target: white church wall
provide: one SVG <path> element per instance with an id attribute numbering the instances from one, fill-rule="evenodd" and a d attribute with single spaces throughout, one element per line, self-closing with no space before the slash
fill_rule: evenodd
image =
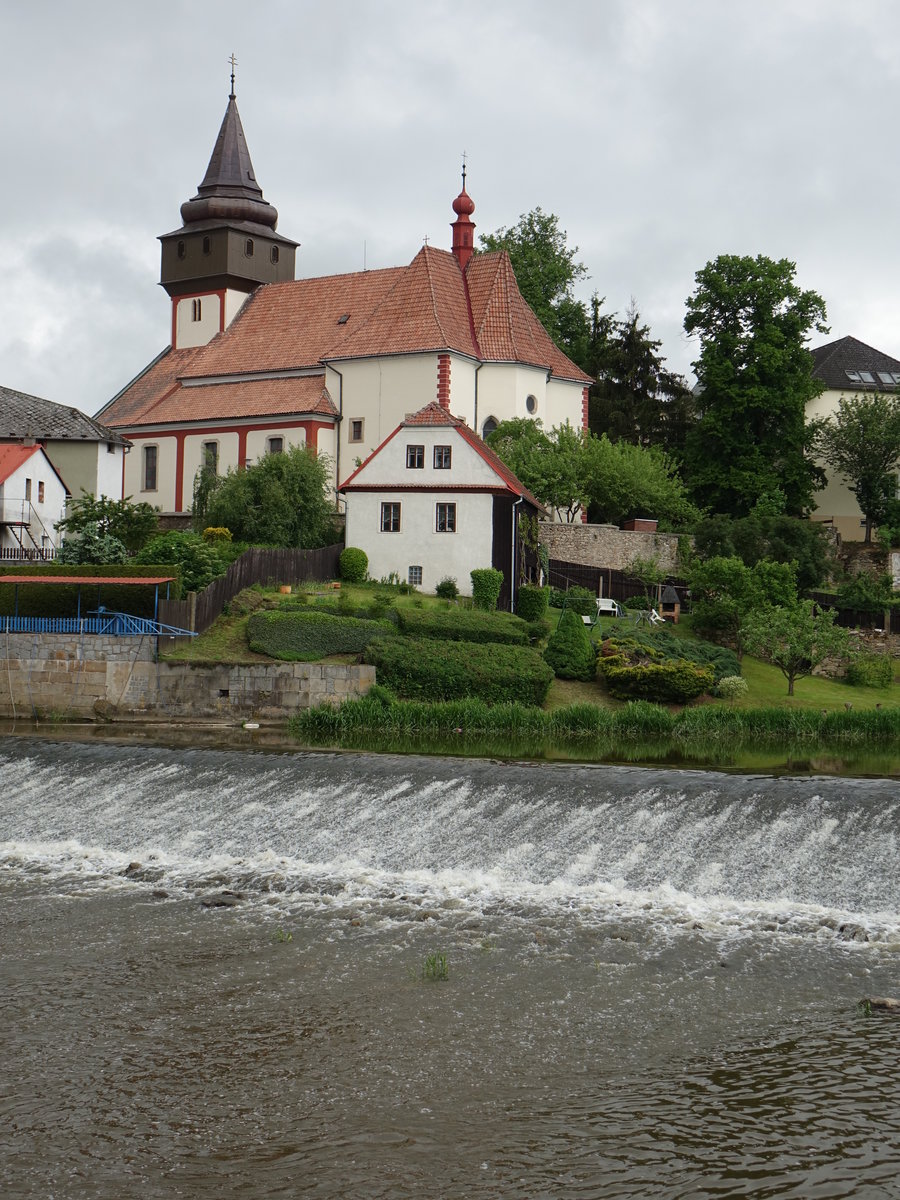
<path id="1" fill-rule="evenodd" d="M 193 347 L 205 345 L 220 331 L 221 309 L 221 299 L 214 293 L 193 297 L 182 297 L 175 302 L 175 348 Z"/>
<path id="2" fill-rule="evenodd" d="M 281 438 L 283 448 L 287 449 L 306 445 L 306 433 L 304 429 L 299 427 L 274 427 L 266 429 L 249 431 L 247 435 L 247 458 L 249 463 L 256 463 L 270 451 L 270 438 Z"/>
<path id="3" fill-rule="evenodd" d="M 335 402 L 342 395 L 341 449 L 342 465 L 350 466 L 356 458 L 365 459 L 406 416 L 437 398 L 437 354 L 411 354 L 356 360 L 335 364 L 343 379 L 342 385 L 335 371 L 330 369 L 326 373 L 326 385 Z M 361 441 L 352 441 L 353 422 L 364 421 Z"/>
<path id="4" fill-rule="evenodd" d="M 143 439 L 132 434 L 133 448 L 125 460 L 125 494 L 131 496 L 135 502 L 144 501 L 165 512 L 175 511 L 176 439 L 171 436 L 149 436 Z M 155 490 L 144 489 L 144 447 L 154 444 L 157 448 L 157 486 Z"/>

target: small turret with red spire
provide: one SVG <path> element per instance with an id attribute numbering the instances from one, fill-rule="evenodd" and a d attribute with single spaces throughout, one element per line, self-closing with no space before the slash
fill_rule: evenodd
<path id="1" fill-rule="evenodd" d="M 474 234 L 475 224 L 470 218 L 476 206 L 466 191 L 466 167 L 464 154 L 462 172 L 462 191 L 452 203 L 452 207 L 458 218 L 451 223 L 452 235 L 452 251 L 464 271 L 474 252 Z"/>

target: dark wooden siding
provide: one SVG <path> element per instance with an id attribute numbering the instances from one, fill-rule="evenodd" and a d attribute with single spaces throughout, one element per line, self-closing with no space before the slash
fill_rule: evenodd
<path id="1" fill-rule="evenodd" d="M 510 611 L 510 578 L 512 547 L 512 513 L 514 501 L 511 495 L 495 495 L 493 503 L 493 527 L 492 566 L 503 573 L 503 581 L 498 602 L 498 609 L 505 611 Z"/>

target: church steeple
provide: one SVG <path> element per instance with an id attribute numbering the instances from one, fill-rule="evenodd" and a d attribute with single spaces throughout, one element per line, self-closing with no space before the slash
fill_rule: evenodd
<path id="1" fill-rule="evenodd" d="M 160 237 L 162 248 L 161 283 L 173 300 L 172 343 L 175 348 L 204 344 L 228 325 L 248 293 L 260 284 L 294 279 L 297 243 L 276 233 L 278 211 L 266 201 L 255 175 L 236 102 L 232 68 L 232 85 L 225 113 L 207 169 L 196 195 L 181 205 L 182 227 Z"/>
<path id="2" fill-rule="evenodd" d="M 462 188 L 460 193 L 452 203 L 452 207 L 457 216 L 457 220 L 451 223 L 452 235 L 452 251 L 464 271 L 474 252 L 474 236 L 475 224 L 470 218 L 475 209 L 474 203 L 466 190 L 466 170 L 465 155 L 463 155 L 462 180 Z"/>

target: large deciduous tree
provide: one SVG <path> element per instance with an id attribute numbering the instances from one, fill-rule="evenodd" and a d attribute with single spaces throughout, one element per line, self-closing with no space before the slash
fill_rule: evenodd
<path id="1" fill-rule="evenodd" d="M 140 549 L 158 530 L 158 512 L 147 502 L 133 503 L 130 496 L 115 501 L 103 494 L 98 498 L 89 492 L 82 490 L 80 496 L 70 502 L 67 515 L 57 526 L 68 535 L 99 537 L 110 536 L 122 543 L 128 552 L 133 553 Z M 73 561 L 90 562 L 93 558 L 81 558 Z"/>
<path id="2" fill-rule="evenodd" d="M 827 333 L 825 301 L 815 292 L 800 289 L 795 280 L 795 264 L 785 259 L 775 261 L 764 256 L 720 255 L 696 274 L 696 290 L 687 301 L 686 332 L 699 338 L 700 353 L 693 365 L 698 381 L 698 421 L 688 436 L 685 451 L 685 474 L 695 498 L 702 506 L 738 517 L 748 514 L 764 497 L 777 497 L 786 513 L 799 516 L 812 506 L 813 493 L 823 482 L 822 472 L 808 455 L 813 432 L 805 421 L 806 404 L 824 389 L 812 374 L 813 361 L 806 344 L 812 330 Z"/>
<path id="3" fill-rule="evenodd" d="M 556 344 L 579 365 L 583 365 L 589 329 L 588 313 L 585 304 L 574 297 L 574 285 L 587 275 L 587 268 L 577 260 L 578 246 L 568 246 L 566 232 L 560 228 L 558 216 L 546 213 L 538 206 L 530 212 L 522 214 L 516 224 L 481 236 L 479 250 L 484 252 L 505 250 L 508 254 L 522 295 Z"/>
<path id="4" fill-rule="evenodd" d="M 865 541 L 870 542 L 872 526 L 883 521 L 889 503 L 897 496 L 896 472 L 900 466 L 900 397 L 892 393 L 864 393 L 850 397 L 842 397 L 835 414 L 820 423 L 816 431 L 815 446 L 825 462 L 845 477 L 866 519 Z"/>

